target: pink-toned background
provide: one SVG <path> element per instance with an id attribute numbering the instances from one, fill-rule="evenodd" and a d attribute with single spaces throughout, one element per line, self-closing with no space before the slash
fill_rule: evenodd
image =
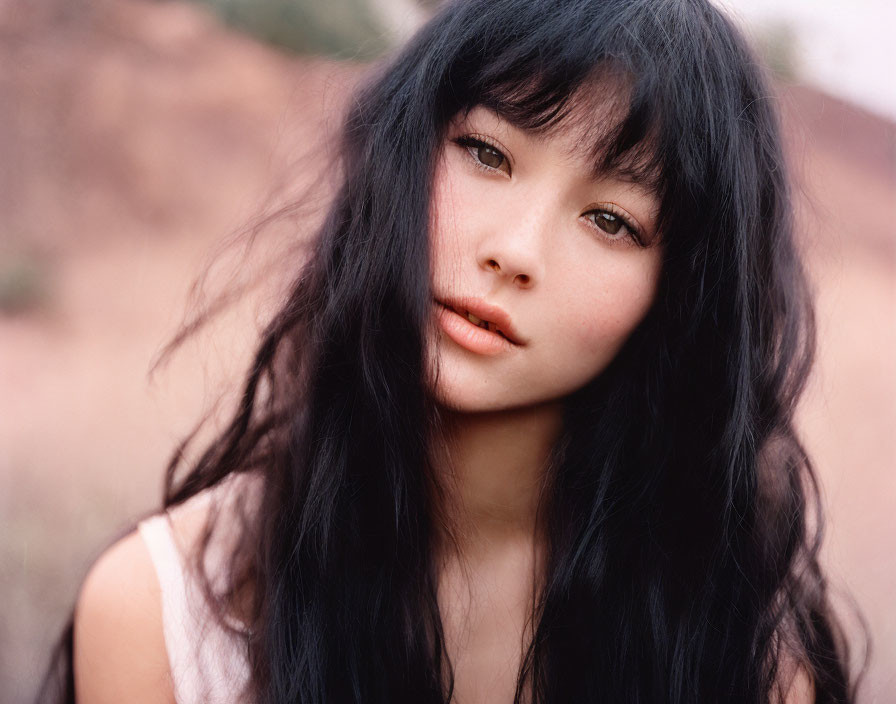
<path id="1" fill-rule="evenodd" d="M 325 149 L 306 157 L 337 124 L 340 103 L 364 66 L 289 55 L 224 29 L 207 11 L 174 2 L 76 0 L 22 5 L 0 2 L 0 373 L 0 702 L 26 702 L 84 572 L 103 546 L 132 519 L 158 504 L 164 463 L 177 440 L 238 374 L 253 344 L 257 316 L 273 305 L 264 287 L 187 345 L 150 381 L 149 366 L 184 316 L 191 282 L 209 265 L 209 255 L 252 216 L 314 177 L 314 167 L 326 159 Z M 817 293 L 821 353 L 799 421 L 820 476 L 829 514 L 824 561 L 838 593 L 851 595 L 869 622 L 874 655 L 860 702 L 896 702 L 896 560 L 896 260 L 896 128 L 894 124 L 791 79 L 781 83 L 790 146 L 800 184 L 800 234 Z M 289 216 L 247 256 L 231 247 L 212 269 L 210 289 L 249 278 L 302 222 L 298 214 Z"/>

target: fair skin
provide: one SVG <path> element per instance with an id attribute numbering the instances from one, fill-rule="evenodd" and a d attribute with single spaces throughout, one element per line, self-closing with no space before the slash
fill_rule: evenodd
<path id="1" fill-rule="evenodd" d="M 586 136 L 576 129 L 562 127 L 541 135 L 526 131 L 481 106 L 451 123 L 435 174 L 431 220 L 431 250 L 434 298 L 441 302 L 476 298 L 505 312 L 518 343 L 492 347 L 466 343 L 467 335 L 484 334 L 469 321 L 435 303 L 437 325 L 430 338 L 431 366 L 440 372 L 434 394 L 448 415 L 450 459 L 443 462 L 455 488 L 449 513 L 457 518 L 460 555 L 447 558 L 440 586 L 448 650 L 455 667 L 456 700 L 461 704 L 512 701 L 532 594 L 544 541 L 537 537 L 535 515 L 544 467 L 561 427 L 562 398 L 602 372 L 646 313 L 654 298 L 663 258 L 655 223 L 658 204 L 650 190 L 610 173 L 594 177 L 581 143 Z"/>
<path id="2" fill-rule="evenodd" d="M 175 704 L 174 692 L 163 634 L 160 589 L 153 566 L 141 537 L 135 531 L 114 545 L 95 563 L 82 586 L 75 611 L 73 656 L 76 700 L 79 704 L 110 704 L 127 701 L 137 704 Z"/>
<path id="3" fill-rule="evenodd" d="M 656 227 L 658 201 L 649 189 L 610 173 L 592 178 L 590 162 L 580 144 L 584 137 L 578 129 L 557 129 L 543 135 L 525 132 L 481 106 L 451 124 L 434 180 L 431 234 L 433 289 L 436 300 L 475 297 L 502 309 L 509 317 L 522 344 L 508 346 L 500 354 L 477 354 L 442 333 L 430 348 L 437 357 L 440 376 L 437 392 L 446 406 L 468 413 L 537 406 L 558 400 L 587 383 L 608 365 L 653 302 L 661 267 L 662 252 Z"/>
<path id="4" fill-rule="evenodd" d="M 431 229 L 433 292 L 437 300 L 475 297 L 501 309 L 511 321 L 517 344 L 509 343 L 433 303 L 434 324 L 429 337 L 430 369 L 440 371 L 434 390 L 446 418 L 442 464 L 450 488 L 448 512 L 455 518 L 459 553 L 445 552 L 438 590 L 448 651 L 455 670 L 455 701 L 461 704 L 512 701 L 519 662 L 528 633 L 526 620 L 543 554 L 544 540 L 538 534 L 535 513 L 548 454 L 560 431 L 562 398 L 604 370 L 648 310 L 655 294 L 663 254 L 655 230 L 657 202 L 648 190 L 610 173 L 592 179 L 575 130 L 556 130 L 540 136 L 522 131 L 488 110 L 478 108 L 450 125 L 435 175 Z M 140 536 L 132 534 L 105 553 L 86 579 L 77 604 L 75 623 L 75 682 L 78 701 L 84 704 L 118 703 L 167 704 L 174 701 L 162 629 L 159 584 Z M 809 690 L 790 688 L 787 704 L 811 701 Z M 176 525 L 189 546 L 197 526 Z"/>

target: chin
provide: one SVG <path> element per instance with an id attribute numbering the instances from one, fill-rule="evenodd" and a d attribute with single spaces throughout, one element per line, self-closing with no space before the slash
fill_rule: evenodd
<path id="1" fill-rule="evenodd" d="M 466 390 L 448 387 L 444 384 L 440 384 L 435 388 L 434 399 L 438 406 L 456 413 L 482 413 L 508 410 L 513 404 L 502 403 L 501 399 L 490 396 L 485 398 L 480 394 Z"/>
<path id="2" fill-rule="evenodd" d="M 480 384 L 474 386 L 459 379 L 447 379 L 443 374 L 433 392 L 433 398 L 440 407 L 458 413 L 476 414 L 520 410 L 545 405 L 562 399 L 565 394 L 560 392 L 551 393 L 548 389 L 541 393 L 524 392 L 520 389 L 501 388 Z"/>
<path id="3" fill-rule="evenodd" d="M 447 379 L 444 372 L 432 389 L 432 396 L 436 404 L 441 407 L 458 413 L 476 413 L 503 410 L 518 405 L 526 405 L 520 402 L 514 403 L 514 399 L 508 399 L 493 389 L 479 385 L 475 387 L 458 379 Z"/>

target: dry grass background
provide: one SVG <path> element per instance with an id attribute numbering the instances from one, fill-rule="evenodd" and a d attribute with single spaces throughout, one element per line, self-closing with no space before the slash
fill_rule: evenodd
<path id="1" fill-rule="evenodd" d="M 182 319 L 191 283 L 226 236 L 262 209 L 314 179 L 327 151 L 305 159 L 308 147 L 320 148 L 338 121 L 339 107 L 360 67 L 288 56 L 230 32 L 194 6 L 172 2 L 77 0 L 21 4 L 0 1 L 0 272 L 0 614 L 0 702 L 26 702 L 84 572 L 105 544 L 159 500 L 163 466 L 172 447 L 222 389 L 234 382 L 254 340 L 257 318 L 272 304 L 268 287 L 192 341 L 151 381 L 147 376 L 151 362 Z M 869 620 L 876 651 L 862 702 L 896 702 L 896 565 L 892 557 L 896 534 L 896 146 L 894 126 L 797 84 L 783 86 L 789 138 L 801 184 L 800 220 L 806 255 L 818 292 L 820 360 L 801 414 L 801 425 L 818 467 L 830 512 L 825 560 L 834 583 L 853 595 Z M 231 249 L 210 278 L 212 289 L 261 265 Z M 277 248 L 300 229 L 300 216 L 292 213 L 268 237 Z"/>

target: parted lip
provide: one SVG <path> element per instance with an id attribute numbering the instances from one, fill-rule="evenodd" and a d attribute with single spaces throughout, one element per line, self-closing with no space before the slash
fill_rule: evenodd
<path id="1" fill-rule="evenodd" d="M 509 315 L 501 308 L 475 297 L 463 297 L 461 298 L 453 298 L 437 299 L 437 302 L 463 316 L 468 312 L 481 319 L 490 323 L 505 337 L 511 342 L 518 345 L 522 345 L 526 343 L 519 335 Z"/>

